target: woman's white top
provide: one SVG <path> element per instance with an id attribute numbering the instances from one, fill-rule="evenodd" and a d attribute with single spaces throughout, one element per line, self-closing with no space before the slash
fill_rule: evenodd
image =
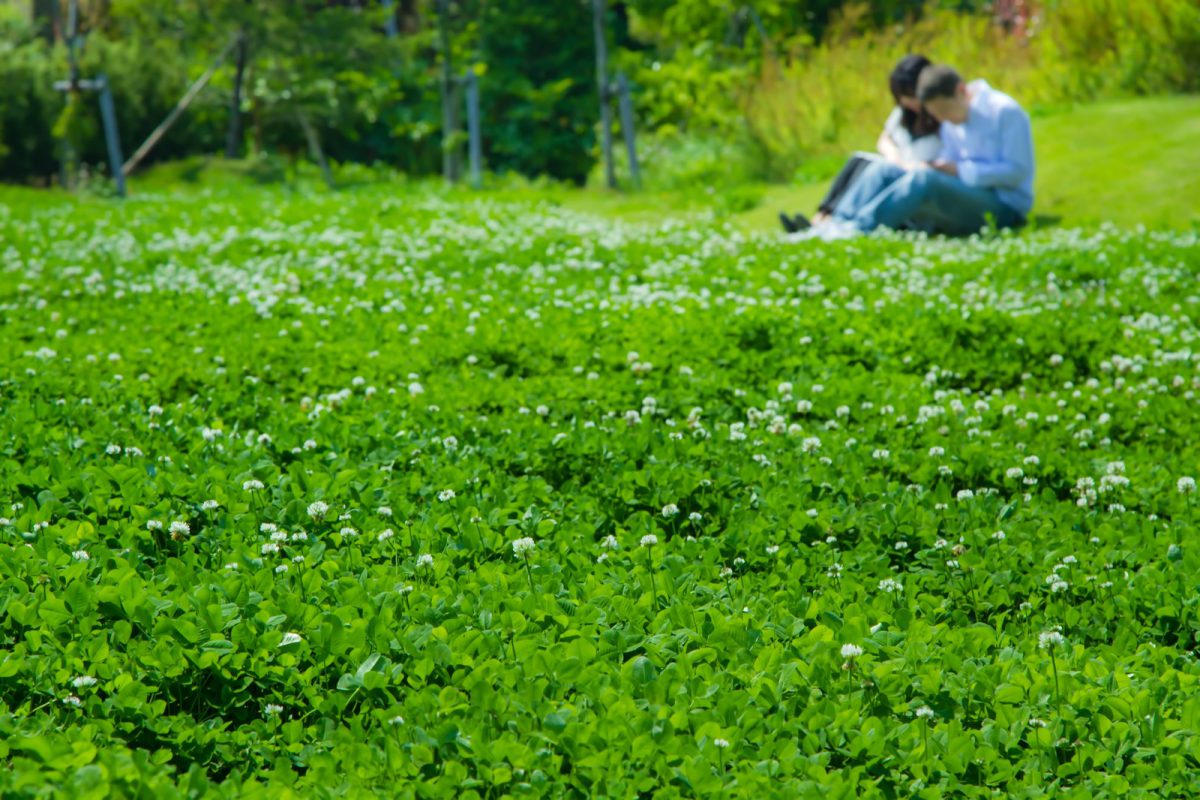
<path id="1" fill-rule="evenodd" d="M 910 161 L 931 161 L 937 158 L 940 152 L 942 144 L 939 136 L 935 133 L 930 134 L 914 139 L 901 123 L 902 115 L 902 107 L 896 106 L 885 122 L 884 132 L 900 150 L 904 159 Z"/>

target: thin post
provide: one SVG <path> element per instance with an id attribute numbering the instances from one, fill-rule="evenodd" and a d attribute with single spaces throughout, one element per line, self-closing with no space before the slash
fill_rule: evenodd
<path id="1" fill-rule="evenodd" d="M 387 11 L 387 17 L 385 21 L 385 33 L 388 38 L 393 38 L 397 36 L 398 32 L 398 27 L 396 21 L 394 7 L 394 0 L 382 0 L 382 5 Z"/>
<path id="2" fill-rule="evenodd" d="M 635 187 L 640 188 L 640 168 L 636 149 L 634 115 L 628 78 L 624 72 L 619 72 L 617 76 L 617 87 L 622 131 L 624 138 L 631 175 Z"/>
<path id="3" fill-rule="evenodd" d="M 233 47 L 240 40 L 240 36 L 234 36 L 222 50 L 204 74 L 192 85 L 165 119 L 149 136 L 146 140 L 125 163 L 122 170 L 128 176 L 138 164 L 153 148 L 211 79 Z"/>
<path id="4" fill-rule="evenodd" d="M 481 169 L 482 155 L 479 102 L 478 78 L 473 68 L 465 74 L 467 115 L 469 138 L 469 166 L 471 187 L 478 189 L 481 185 Z"/>
<path id="5" fill-rule="evenodd" d="M 454 83 L 451 46 L 449 27 L 449 0 L 437 0 L 439 35 L 439 45 L 442 63 L 441 80 L 443 171 L 444 178 L 451 183 L 457 182 L 459 175 L 459 163 L 455 143 L 458 124 L 457 108 L 454 102 L 455 87 Z"/>
<path id="6" fill-rule="evenodd" d="M 606 0 L 593 0 L 593 33 L 594 31 L 597 82 L 600 105 L 601 129 L 601 140 L 605 166 L 606 186 L 611 189 L 617 188 L 612 148 L 612 124 L 607 73 L 607 49 L 604 25 L 604 18 L 606 11 Z"/>
<path id="7" fill-rule="evenodd" d="M 115 182 L 118 196 L 122 198 L 126 196 L 125 176 L 122 167 L 122 157 L 114 103 L 110 87 L 105 74 L 100 74 L 97 79 L 99 86 L 99 96 L 103 126 L 110 165 L 111 174 Z"/>
<path id="8" fill-rule="evenodd" d="M 248 57 L 248 42 L 244 30 L 238 35 L 238 40 L 234 81 L 230 104 L 230 115 L 225 152 L 226 159 L 236 159 L 240 154 L 243 136 L 243 116 L 241 108 L 243 83 Z"/>

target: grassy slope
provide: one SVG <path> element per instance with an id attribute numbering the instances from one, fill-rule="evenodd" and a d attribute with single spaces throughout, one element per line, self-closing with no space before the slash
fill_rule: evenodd
<path id="1" fill-rule="evenodd" d="M 1181 226 L 1200 220 L 1200 96 L 1184 96 L 1128 100 L 1077 107 L 1033 119 L 1038 166 L 1035 215 L 1068 225 L 1110 220 L 1118 223 Z M 764 187 L 762 204 L 749 211 L 734 215 L 735 222 L 749 229 L 770 230 L 778 228 L 776 212 L 781 209 L 812 211 L 824 193 L 825 182 L 801 185 Z M 596 193 L 579 193 L 562 197 L 569 205 L 626 216 L 645 217 L 667 208 L 694 208 L 695 199 L 672 195 L 605 197 Z"/>

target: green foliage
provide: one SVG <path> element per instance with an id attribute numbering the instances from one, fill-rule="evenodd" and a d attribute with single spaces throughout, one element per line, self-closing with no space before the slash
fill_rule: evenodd
<path id="1" fill-rule="evenodd" d="M 484 5 L 481 26 L 480 56 L 485 66 L 481 94 L 482 114 L 487 121 L 485 146 L 489 167 L 496 171 L 514 170 L 527 175 L 543 174 L 582 184 L 592 163 L 598 105 L 592 37 L 592 18 L 589 3 L 554 0 L 498 0 Z"/>
<path id="2" fill-rule="evenodd" d="M 0 226 L 8 257 L 0 283 L 0 743 L 3 796 L 287 797 L 682 796 L 1194 796 L 1200 748 L 1196 512 L 1194 430 L 1199 244 L 1193 233 L 1068 230 L 946 241 L 882 236 L 801 247 L 708 224 L 629 226 L 526 203 L 458 202 L 390 187 L 319 195 L 265 190 L 135 198 L 120 204 L 5 191 Z"/>
<path id="3" fill-rule="evenodd" d="M 638 128 L 654 157 L 647 160 L 647 186 L 712 185 L 709 152 L 722 150 L 736 167 L 722 182 L 764 178 L 786 182 L 822 169 L 813 161 L 871 143 L 891 103 L 885 77 L 901 54 L 919 50 L 988 79 L 1031 106 L 1131 95 L 1200 91 L 1200 7 L 1192 0 L 1091 0 L 1038 2 L 1025 39 L 1009 34 L 994 21 L 992 4 L 971 0 L 896 0 L 727 3 L 723 0 L 637 0 L 610 3 L 607 23 L 612 65 L 632 80 Z M 107 72 L 115 89 L 122 140 L 129 152 L 160 123 L 184 91 L 236 35 L 244 35 L 248 51 L 242 99 L 244 152 L 293 161 L 307 157 L 308 146 L 297 119 L 309 119 L 333 162 L 381 163 L 419 176 L 441 171 L 440 57 L 434 0 L 408 0 L 392 4 L 403 24 L 398 38 L 385 38 L 383 4 L 278 0 L 114 0 L 84 5 L 84 74 Z M 486 161 L 491 170 L 584 183 L 596 164 L 598 115 L 590 2 L 448 1 L 455 78 L 470 68 L 480 77 Z M 107 161 L 94 96 L 70 106 L 51 84 L 67 75 L 64 48 L 45 44 L 45 19 L 33 26 L 21 6 L 0 5 L 0 76 L 7 88 L 0 100 L 0 180 L 47 182 L 68 140 L 89 165 Z M 234 70 L 228 63 L 150 155 L 153 162 L 222 151 L 230 125 Z M 693 168 L 679 163 L 684 156 L 662 153 L 665 142 L 701 157 Z M 462 107 L 462 90 L 456 87 L 453 106 Z M 450 146 L 465 148 L 461 131 Z"/>

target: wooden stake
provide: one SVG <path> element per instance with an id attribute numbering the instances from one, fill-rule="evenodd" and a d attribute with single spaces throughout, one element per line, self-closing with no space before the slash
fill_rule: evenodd
<path id="1" fill-rule="evenodd" d="M 336 188 L 331 171 L 315 130 L 302 110 L 296 110 L 296 116 L 306 138 L 311 156 L 317 163 L 321 170 L 324 180 L 330 189 Z"/>

